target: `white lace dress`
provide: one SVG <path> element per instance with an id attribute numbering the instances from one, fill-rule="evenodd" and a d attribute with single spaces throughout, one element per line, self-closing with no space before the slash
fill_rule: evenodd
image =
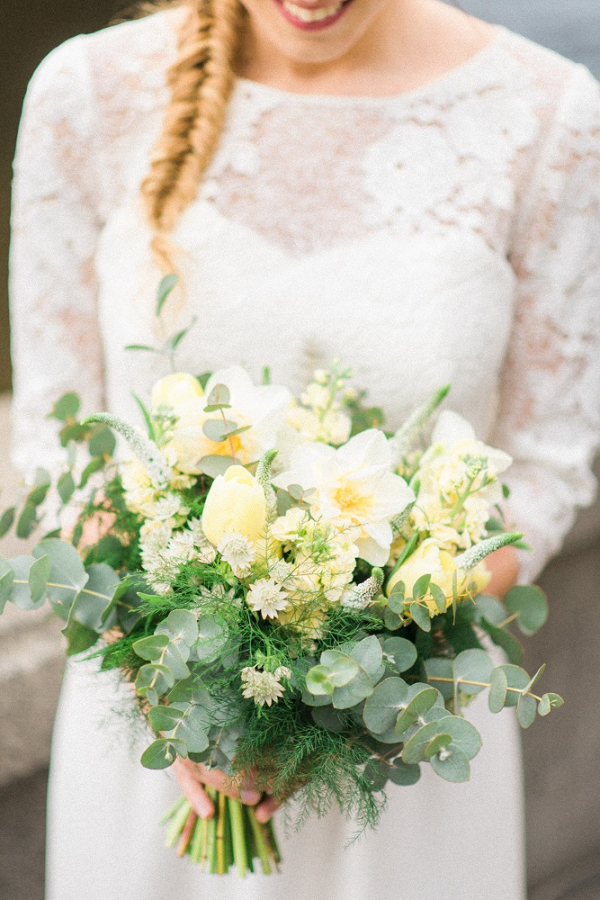
<path id="1" fill-rule="evenodd" d="M 354 366 L 356 378 L 389 413 L 390 426 L 441 383 L 452 382 L 451 405 L 469 417 L 480 434 L 513 454 L 511 515 L 536 548 L 523 567 L 530 578 L 559 547 L 577 505 L 589 503 L 594 490 L 589 466 L 597 439 L 600 395 L 600 92 L 587 71 L 498 27 L 491 45 L 435 83 L 401 96 L 378 98 L 302 96 L 239 80 L 220 147 L 197 199 L 183 214 L 175 232 L 183 283 L 179 319 L 199 318 L 180 355 L 180 366 L 199 372 L 241 361 L 256 375 L 269 363 L 274 379 L 298 389 L 313 367 L 337 356 Z M 24 471 L 36 463 L 56 464 L 53 430 L 43 417 L 61 391 L 77 389 L 88 411 L 105 406 L 123 415 L 136 416 L 131 390 L 143 396 L 162 369 L 154 357 L 124 351 L 125 344 L 157 342 L 152 310 L 158 278 L 138 195 L 167 100 L 164 72 L 175 54 L 175 11 L 68 41 L 43 63 L 30 86 L 17 154 L 11 284 L 15 373 L 15 460 Z M 334 813 L 285 839 L 283 875 L 236 880 L 205 876 L 164 848 L 158 819 L 178 792 L 169 774 L 143 771 L 127 737 L 128 725 L 110 710 L 128 699 L 107 676 L 100 688 L 85 665 L 74 663 L 67 677 L 56 728 L 49 819 L 49 900 L 195 900 L 302 900 L 520 900 L 524 897 L 521 783 L 518 743 L 511 713 L 492 717 L 481 702 L 472 709 L 486 741 L 467 785 L 449 785 L 426 773 L 416 788 L 391 788 L 388 809 L 378 832 L 343 850 L 354 828 Z"/>

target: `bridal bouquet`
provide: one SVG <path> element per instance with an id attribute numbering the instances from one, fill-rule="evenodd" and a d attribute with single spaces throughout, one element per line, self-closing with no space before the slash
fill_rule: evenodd
<path id="1" fill-rule="evenodd" d="M 487 690 L 492 713 L 513 706 L 523 728 L 563 703 L 557 694 L 533 692 L 542 670 L 531 677 L 521 666 L 522 648 L 509 625 L 529 636 L 546 621 L 546 598 L 536 586 L 515 587 L 502 602 L 484 593 L 489 578 L 485 556 L 523 536 L 503 531 L 501 477 L 511 461 L 507 455 L 477 440 L 469 423 L 448 410 L 433 418 L 448 390 L 441 390 L 393 434 L 383 430 L 383 414 L 349 386 L 350 373 L 338 365 L 317 373 L 298 399 L 268 380 L 257 386 L 243 369 L 234 366 L 199 378 L 187 373 L 168 374 L 153 387 L 144 431 L 107 413 L 79 421 L 77 396 L 66 394 L 53 408 L 69 458 L 55 485 L 63 508 L 77 513 L 69 541 L 61 529 L 46 535 L 29 554 L 0 562 L 0 612 L 8 600 L 24 609 L 38 609 L 48 600 L 63 621 L 70 653 L 96 654 L 103 669 L 118 669 L 129 683 L 153 738 L 140 760 L 145 767 L 163 769 L 180 757 L 220 768 L 235 781 L 250 772 L 258 788 L 284 800 L 294 795 L 300 817 L 323 813 L 335 802 L 362 827 L 376 824 L 388 784 L 412 786 L 425 764 L 449 782 L 465 781 L 482 739 L 463 713 L 473 696 Z M 267 873 L 280 861 L 273 828 L 258 822 L 253 809 L 214 791 L 216 814 L 210 821 L 199 819 L 185 798 L 168 815 L 168 842 L 211 872 L 253 871 L 257 859 Z M 20 508 L 7 510 L 0 519 L 0 530 L 28 538 L 40 521 L 40 511 L 53 479 L 42 470 Z M 496 667 L 487 650 L 490 641 L 505 649 L 509 662 Z M 78 443 L 89 454 L 83 470 L 74 449 Z M 123 438 L 126 451 L 115 455 L 115 431 Z M 97 523 L 92 540 L 86 522 Z"/>

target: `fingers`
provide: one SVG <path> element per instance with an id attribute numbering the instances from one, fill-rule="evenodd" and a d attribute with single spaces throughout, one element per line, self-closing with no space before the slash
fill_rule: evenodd
<path id="1" fill-rule="evenodd" d="M 256 818 L 259 822 L 264 824 L 270 820 L 275 812 L 280 806 L 281 804 L 276 801 L 272 796 L 269 796 L 258 805 L 256 809 Z"/>
<path id="2" fill-rule="evenodd" d="M 194 810 L 201 819 L 208 819 L 214 817 L 215 809 L 213 802 L 205 792 L 199 779 L 196 765 L 188 760 L 178 758 L 174 763 L 172 768 L 180 787 Z"/>
<path id="3" fill-rule="evenodd" d="M 251 782 L 246 780 L 241 784 L 241 789 L 233 782 L 231 777 L 225 775 L 220 769 L 208 769 L 200 763 L 197 767 L 198 776 L 203 783 L 234 799 L 240 799 L 244 804 L 251 805 L 256 805 L 260 801 L 262 794 L 253 787 Z"/>

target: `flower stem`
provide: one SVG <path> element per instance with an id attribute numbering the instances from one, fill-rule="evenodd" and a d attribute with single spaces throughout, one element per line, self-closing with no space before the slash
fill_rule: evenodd
<path id="1" fill-rule="evenodd" d="M 246 875 L 248 867 L 246 843 L 244 829 L 244 818 L 242 806 L 241 802 L 228 797 L 228 803 L 231 827 L 234 860 L 239 876 L 243 878 Z"/>

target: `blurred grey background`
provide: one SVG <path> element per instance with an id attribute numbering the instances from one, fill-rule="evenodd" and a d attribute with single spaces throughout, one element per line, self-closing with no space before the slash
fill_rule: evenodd
<path id="1" fill-rule="evenodd" d="M 546 683 L 566 696 L 569 703 L 551 719 L 536 725 L 524 735 L 527 800 L 530 900 L 600 900 L 600 717 L 596 711 L 600 682 L 600 512 L 598 506 L 583 515 L 563 554 L 544 572 L 543 583 L 553 606 L 550 622 L 539 636 L 527 643 L 527 665 L 532 671 L 545 660 L 552 661 Z M 14 609 L 0 621 L 0 900 L 42 900 L 45 792 L 51 722 L 60 680 L 62 645 L 56 626 L 43 614 L 23 620 Z M 6 288 L 11 162 L 22 101 L 28 79 L 46 52 L 71 35 L 99 29 L 127 4 L 113 0 L 0 0 L 0 41 L 3 70 L 0 80 L 0 407 L 0 508 L 17 492 L 14 477 L 5 463 L 9 437 L 7 421 L 10 383 L 9 331 Z M 600 0 L 462 0 L 462 9 L 489 20 L 500 23 L 585 64 L 600 78 Z M 466 896 L 464 900 L 486 900 Z"/>

